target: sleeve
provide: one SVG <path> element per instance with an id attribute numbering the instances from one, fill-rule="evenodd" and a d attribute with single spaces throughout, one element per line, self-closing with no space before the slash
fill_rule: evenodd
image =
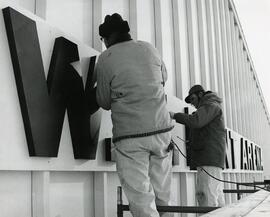
<path id="1" fill-rule="evenodd" d="M 162 78 L 163 82 L 162 80 L 163 86 L 165 86 L 165 82 L 166 82 L 168 78 L 167 71 L 165 64 L 162 59 L 161 62 L 161 68 Z"/>
<path id="2" fill-rule="evenodd" d="M 142 42 L 150 51 L 151 49 L 151 51 L 155 57 L 159 59 L 161 63 L 161 67 L 160 71 L 161 69 L 162 81 L 162 85 L 165 86 L 165 84 L 168 78 L 167 70 L 164 62 L 162 59 L 161 55 L 157 49 L 158 48 L 152 47 L 154 46 L 147 42 Z"/>
<path id="3" fill-rule="evenodd" d="M 174 117 L 177 123 L 180 123 L 186 125 L 191 128 L 201 128 L 205 126 L 209 123 L 220 113 L 220 109 L 216 106 L 212 105 L 207 105 L 199 108 L 197 111 L 190 115 L 189 114 L 181 113 L 175 113 Z"/>
<path id="4" fill-rule="evenodd" d="M 97 78 L 97 85 L 96 96 L 97 102 L 99 106 L 106 110 L 110 110 L 111 108 L 111 96 L 109 76 L 106 73 L 106 72 L 100 64 L 98 63 L 95 69 L 95 73 Z"/>

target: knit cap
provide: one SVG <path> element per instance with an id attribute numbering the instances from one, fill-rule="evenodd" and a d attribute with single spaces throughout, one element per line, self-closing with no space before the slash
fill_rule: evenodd
<path id="1" fill-rule="evenodd" d="M 128 22 L 122 19 L 121 15 L 117 14 L 119 13 L 115 13 L 111 15 L 106 15 L 106 16 L 103 23 L 99 26 L 99 35 L 106 38 L 110 36 L 111 34 L 115 32 L 124 33 L 128 33 L 130 30 L 128 23 Z"/>

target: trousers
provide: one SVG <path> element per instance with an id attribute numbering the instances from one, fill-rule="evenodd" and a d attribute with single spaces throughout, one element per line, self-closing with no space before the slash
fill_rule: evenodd
<path id="1" fill-rule="evenodd" d="M 202 166 L 201 168 L 197 167 L 197 175 L 196 192 L 196 196 L 199 206 L 223 207 L 225 204 L 225 202 L 223 190 L 223 183 L 211 177 L 203 171 L 203 169 L 213 176 L 219 179 L 222 179 L 222 169 L 218 167 L 212 166 Z"/>
<path id="2" fill-rule="evenodd" d="M 117 172 L 119 177 L 120 182 L 129 202 L 130 210 L 133 216 L 134 217 L 159 217 L 160 215 L 163 217 L 172 216 L 170 213 L 163 213 L 159 214 L 156 209 L 156 205 L 170 205 L 171 176 L 172 170 L 172 151 L 167 152 L 167 148 L 171 140 L 171 135 L 170 131 L 165 133 L 157 134 L 152 136 L 124 139 L 119 141 L 114 144 L 115 145 L 112 151 L 114 152 L 115 156 Z"/>

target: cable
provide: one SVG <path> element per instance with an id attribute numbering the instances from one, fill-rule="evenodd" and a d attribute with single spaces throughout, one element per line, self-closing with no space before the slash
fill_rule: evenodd
<path id="1" fill-rule="evenodd" d="M 222 180 L 215 177 L 209 173 L 203 168 L 199 166 L 197 166 L 201 169 L 209 176 L 214 179 L 221 182 L 226 183 L 240 185 L 245 186 L 258 188 L 266 191 L 270 192 L 270 190 L 264 188 L 257 185 L 253 185 L 251 186 L 247 184 L 235 182 L 232 181 Z M 180 149 L 176 143 L 172 140 L 171 139 L 171 144 L 176 147 L 179 152 L 180 152 L 183 157 L 187 159 L 187 158 Z M 176 137 L 182 141 L 182 142 L 186 143 L 189 142 L 183 139 L 178 136 Z M 193 161 L 196 164 L 198 164 L 195 160 L 191 159 L 189 160 Z M 172 146 L 171 149 L 173 148 Z"/>

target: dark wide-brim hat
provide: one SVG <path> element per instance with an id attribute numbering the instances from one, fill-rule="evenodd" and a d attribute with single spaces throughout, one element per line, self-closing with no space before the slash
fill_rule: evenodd
<path id="1" fill-rule="evenodd" d="M 111 15 L 106 15 L 106 16 L 103 23 L 99 26 L 99 35 L 106 38 L 110 36 L 111 34 L 115 32 L 124 33 L 128 33 L 130 30 L 128 23 L 128 22 L 122 19 L 121 15 L 117 14 L 119 13 L 115 13 Z"/>
<path id="2" fill-rule="evenodd" d="M 188 103 L 192 102 L 190 100 L 191 95 L 194 94 L 195 94 L 199 92 L 204 92 L 204 90 L 202 86 L 200 85 L 195 85 L 191 87 L 189 91 L 189 95 L 185 98 L 185 102 Z"/>

